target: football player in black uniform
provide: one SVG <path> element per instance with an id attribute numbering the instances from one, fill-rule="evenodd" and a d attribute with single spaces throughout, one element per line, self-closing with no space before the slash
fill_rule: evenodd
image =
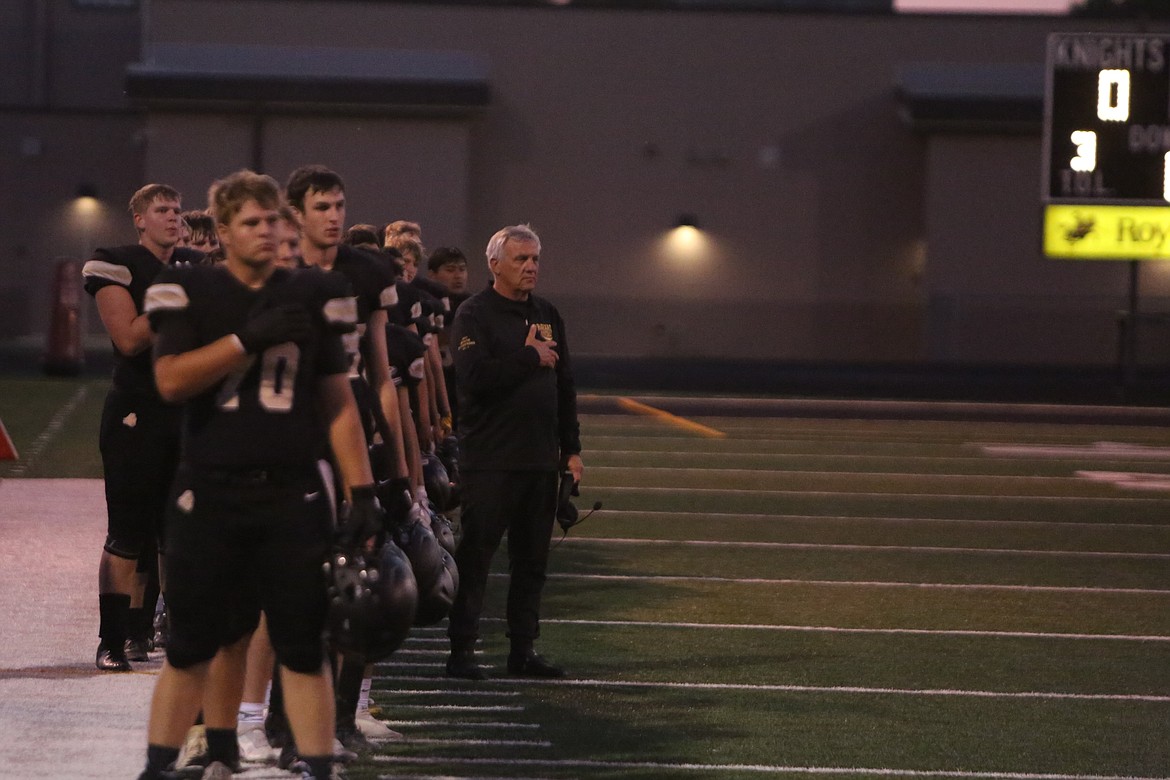
<path id="1" fill-rule="evenodd" d="M 448 307 L 444 315 L 445 327 L 439 338 L 440 357 L 452 419 L 451 428 L 458 428 L 458 394 L 452 352 L 449 342 L 450 327 L 460 304 L 467 299 L 468 279 L 467 260 L 463 252 L 457 247 L 438 247 L 430 253 L 427 263 L 430 278 L 446 287 L 448 291 Z"/>
<path id="2" fill-rule="evenodd" d="M 336 534 L 346 548 L 362 544 L 381 528 L 382 513 L 376 499 L 359 413 L 347 380 L 348 360 L 338 332 L 347 316 L 352 327 L 353 302 L 329 298 L 320 272 L 276 268 L 281 188 L 269 177 L 242 170 L 214 184 L 208 196 L 225 256 L 223 264 L 171 268 L 148 290 L 146 308 L 157 333 L 154 369 L 159 392 L 168 401 L 184 404 L 182 458 L 168 505 L 168 590 L 171 630 L 166 659 L 152 698 L 145 779 L 164 777 L 202 703 L 210 760 L 203 777 L 227 777 L 237 760 L 236 723 L 247 643 L 263 608 L 280 668 L 289 721 L 308 775 L 319 780 L 331 776 L 334 717 L 332 680 L 322 642 L 327 606 L 321 571 L 333 541 L 333 480 L 323 456 L 329 452 L 349 495 L 350 509 Z M 208 678 L 213 657 L 230 672 Z M 204 689 L 214 679 L 217 690 Z"/>
<path id="3" fill-rule="evenodd" d="M 179 411 L 159 398 L 151 371 L 150 349 L 154 336 L 143 310 L 144 293 L 160 271 L 173 260 L 191 261 L 203 257 L 199 252 L 176 248 L 180 235 L 181 196 L 173 187 L 152 183 L 139 189 L 130 200 L 130 210 L 140 241 L 135 245 L 97 249 L 83 268 L 84 289 L 95 298 L 98 312 L 114 346 L 113 382 L 103 409 L 99 439 L 103 464 L 109 527 L 99 563 L 100 642 L 96 653 L 96 668 L 106 671 L 131 671 L 126 652 L 128 639 L 134 639 L 129 648 L 137 660 L 146 660 L 145 638 L 153 635 L 154 604 L 141 604 L 131 618 L 132 596 L 142 599 L 136 572 L 141 557 L 154 556 L 162 525 L 169 486 L 179 459 Z"/>
<path id="4" fill-rule="evenodd" d="M 451 332 L 460 397 L 460 461 L 463 535 L 455 556 L 461 581 L 447 628 L 452 650 L 446 666 L 449 676 L 483 680 L 474 652 L 491 560 L 506 531 L 510 568 L 506 615 L 511 648 L 506 667 L 511 674 L 558 678 L 564 671 L 535 653 L 534 642 L 539 634 L 539 611 L 556 508 L 559 470 L 565 470 L 577 484 L 583 474 L 575 389 L 563 321 L 553 304 L 533 293 L 537 281 L 541 248 L 538 236 L 526 224 L 502 229 L 491 238 L 486 253 L 493 284 L 460 305 Z"/>
<path id="5" fill-rule="evenodd" d="M 394 268 L 389 259 L 342 243 L 345 231 L 346 201 L 344 182 L 337 173 L 321 165 L 306 165 L 291 172 L 284 190 L 289 204 L 295 209 L 302 223 L 302 252 L 305 265 L 347 277 L 357 298 L 358 330 L 346 340 L 351 357 L 350 379 L 364 417 L 367 442 L 371 444 L 376 431 L 382 435 L 386 463 L 374 464 L 377 477 L 391 484 L 384 494 L 400 498 L 400 505 L 386 507 L 395 516 L 409 510 L 409 499 L 403 497 L 411 489 L 397 395 L 391 376 L 386 341 L 387 308 L 397 304 Z M 362 688 L 369 689 L 368 674 L 355 674 L 353 666 L 366 664 L 353 652 L 340 665 L 338 693 L 338 736 L 344 745 L 362 747 L 361 736 L 386 739 L 397 734 L 368 713 L 368 695 L 362 695 Z"/>

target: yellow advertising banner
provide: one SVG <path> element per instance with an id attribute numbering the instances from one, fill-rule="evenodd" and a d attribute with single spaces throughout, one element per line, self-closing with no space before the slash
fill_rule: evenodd
<path id="1" fill-rule="evenodd" d="M 1044 230 L 1043 253 L 1050 258 L 1092 260 L 1129 260 L 1170 259 L 1170 207 L 1093 205 L 1046 205 L 1044 211 Z"/>

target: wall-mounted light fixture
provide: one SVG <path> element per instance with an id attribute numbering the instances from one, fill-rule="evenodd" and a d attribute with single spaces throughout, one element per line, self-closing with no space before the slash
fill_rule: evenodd
<path id="1" fill-rule="evenodd" d="M 710 254 L 710 239 L 699 227 L 699 221 L 696 215 L 690 212 L 682 212 L 676 218 L 671 228 L 664 237 L 663 247 L 665 254 L 671 261 L 681 263 L 693 267 L 704 264 Z"/>

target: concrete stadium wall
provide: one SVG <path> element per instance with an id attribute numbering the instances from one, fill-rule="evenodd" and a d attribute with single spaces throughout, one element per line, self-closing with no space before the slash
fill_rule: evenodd
<path id="1" fill-rule="evenodd" d="M 540 291 L 556 301 L 570 322 L 573 350 L 580 355 L 773 361 L 1110 365 L 1116 358 L 1116 310 L 1125 307 L 1129 264 L 1072 264 L 1043 260 L 1039 248 L 1040 132 L 1008 135 L 917 132 L 902 121 L 895 86 L 900 69 L 916 63 L 1042 63 L 1047 33 L 1087 29 L 1085 21 L 1042 17 L 925 16 L 618 11 L 565 8 L 499 8 L 342 0 L 150 0 L 143 43 L 221 43 L 465 51 L 490 61 L 491 104 L 473 119 L 390 117 L 374 120 L 274 117 L 264 125 L 264 168 L 279 179 L 303 162 L 326 162 L 348 179 L 352 221 L 420 220 L 428 245 L 458 243 L 473 256 L 473 284 L 487 281 L 480 255 L 490 233 L 503 224 L 531 221 L 545 241 Z M 141 150 L 108 155 L 109 164 L 140 165 L 140 180 L 171 180 L 197 205 L 209 180 L 251 160 L 252 142 L 242 120 L 225 115 L 189 116 L 156 112 L 143 119 Z M 687 258 L 664 244 L 668 230 L 683 212 L 696 215 L 709 243 Z M 1153 266 L 1142 269 L 1143 307 L 1156 308 L 1170 297 L 1170 279 Z"/>

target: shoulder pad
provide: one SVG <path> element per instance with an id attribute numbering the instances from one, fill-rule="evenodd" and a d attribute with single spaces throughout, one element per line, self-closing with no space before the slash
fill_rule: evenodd
<path id="1" fill-rule="evenodd" d="M 173 312 L 185 310 L 189 306 L 190 302 L 186 289 L 179 280 L 170 281 L 175 278 L 169 274 L 165 279 L 152 284 L 146 291 L 143 306 L 143 312 L 149 315 L 164 312 Z"/>
<path id="2" fill-rule="evenodd" d="M 114 283 L 124 287 L 129 287 L 132 282 L 132 272 L 126 265 L 120 264 L 104 259 L 95 258 L 87 261 L 83 266 L 82 271 L 83 278 L 88 279 L 101 280 Z"/>

